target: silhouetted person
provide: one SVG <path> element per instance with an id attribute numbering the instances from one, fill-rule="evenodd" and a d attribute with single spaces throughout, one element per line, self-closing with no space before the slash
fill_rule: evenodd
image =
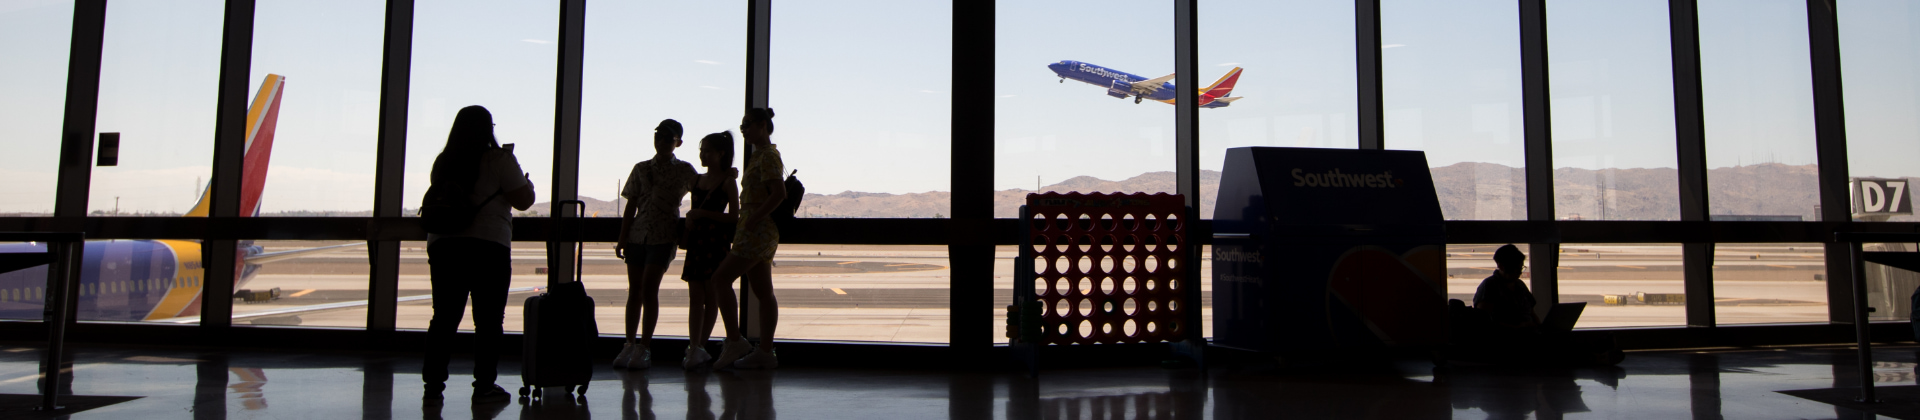
<path id="1" fill-rule="evenodd" d="M 731 251 L 721 263 L 708 285 L 719 308 L 726 335 L 721 354 L 714 360 L 714 368 L 723 369 L 736 366 L 744 368 L 776 368 L 778 364 L 774 341 L 778 317 L 778 305 L 771 283 L 771 268 L 780 237 L 778 229 L 770 215 L 787 196 L 783 180 L 784 163 L 776 146 L 770 142 L 774 113 L 770 108 L 752 108 L 744 118 L 740 130 L 747 143 L 754 148 L 746 160 L 740 191 L 741 210 Z M 742 336 L 735 306 L 737 301 L 732 286 L 733 280 L 744 276 L 759 304 L 756 310 L 762 334 L 758 349 L 750 349 L 749 344 Z"/>
<path id="2" fill-rule="evenodd" d="M 616 256 L 626 261 L 628 281 L 628 297 L 625 309 L 625 326 L 626 342 L 612 364 L 616 368 L 649 368 L 651 364 L 650 344 L 658 318 L 658 291 L 660 282 L 675 256 L 676 243 L 680 242 L 679 209 L 681 199 L 686 196 L 698 174 L 691 165 L 674 157 L 673 150 L 681 145 L 682 125 L 675 120 L 667 119 L 660 122 L 654 133 L 653 146 L 656 153 L 652 158 L 635 164 L 620 195 L 628 199 L 623 214 L 619 239 L 615 246 Z M 634 341 L 637 327 L 643 331 L 639 342 Z"/>
<path id="3" fill-rule="evenodd" d="M 481 205 L 470 226 L 456 234 L 428 235 L 428 252 L 431 278 L 433 316 L 429 326 L 428 349 L 423 368 L 426 400 L 441 401 L 451 352 L 450 345 L 461 322 L 469 295 L 472 299 L 475 334 L 474 392 L 472 401 L 476 404 L 507 402 L 512 396 L 496 385 L 498 357 L 510 273 L 511 208 L 525 210 L 535 202 L 535 191 L 510 149 L 500 147 L 493 134 L 493 119 L 483 106 L 467 106 L 458 112 L 443 150 L 434 161 L 431 178 L 434 185 L 470 186 L 469 202 Z"/>
<path id="4" fill-rule="evenodd" d="M 733 184 L 738 172 L 731 165 L 734 154 L 733 137 L 728 131 L 703 136 L 699 145 L 701 165 L 709 170 L 700 176 L 692 189 L 692 207 L 687 214 L 686 221 L 687 227 L 684 247 L 687 251 L 682 278 L 689 286 L 689 343 L 683 363 L 683 368 L 694 369 L 712 359 L 705 349 L 719 309 L 707 284 L 732 247 L 740 205 L 737 187 Z"/>
<path id="5" fill-rule="evenodd" d="M 1509 244 L 1499 248 L 1493 256 L 1498 269 L 1477 287 L 1473 300 L 1473 306 L 1481 312 L 1495 332 L 1533 332 L 1540 324 L 1535 312 L 1536 300 L 1525 283 L 1520 280 L 1526 257 L 1516 246 Z"/>

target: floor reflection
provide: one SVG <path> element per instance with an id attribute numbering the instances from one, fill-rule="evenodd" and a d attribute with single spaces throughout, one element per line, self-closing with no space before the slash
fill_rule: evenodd
<path id="1" fill-rule="evenodd" d="M 1366 419 L 1630 417 L 1673 418 L 1871 418 L 1869 413 L 1779 393 L 1783 391 L 1829 388 L 1851 393 L 1859 378 L 1853 351 L 1845 346 L 1636 353 L 1622 367 L 1565 369 L 1456 366 L 1440 368 L 1421 360 L 1288 367 L 1225 365 L 1207 371 L 1145 367 L 1043 370 L 1037 378 L 999 368 L 961 371 L 792 367 L 774 371 L 685 371 L 669 366 L 645 370 L 596 369 L 586 401 L 555 398 L 539 404 L 471 404 L 468 389 L 455 386 L 441 405 L 421 402 L 418 356 L 395 353 L 312 354 L 295 352 L 86 349 L 76 352 L 71 387 L 84 395 L 121 395 L 141 398 L 93 409 L 75 418 L 191 417 L 196 419 L 283 418 L 582 419 L 595 417 L 640 420 L 660 417 L 706 420 L 805 418 L 1199 419 L 1271 418 L 1276 417 Z M 0 344 L 0 394 L 30 394 L 37 391 L 38 351 L 26 345 Z M 1871 378 L 1883 385 L 1920 385 L 1920 345 L 1879 346 Z M 517 365 L 502 364 L 501 384 L 517 387 L 520 376 Z M 464 375 L 462 361 L 455 361 L 453 375 Z"/>

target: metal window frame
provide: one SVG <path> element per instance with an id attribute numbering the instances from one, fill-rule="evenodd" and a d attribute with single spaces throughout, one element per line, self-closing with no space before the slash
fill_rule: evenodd
<path id="1" fill-rule="evenodd" d="M 394 331 L 399 242 L 425 239 L 417 221 L 401 214 L 412 47 L 414 0 L 387 1 L 374 218 L 238 218 L 238 191 L 253 25 L 254 0 L 227 1 L 217 105 L 213 218 L 94 218 L 86 215 L 105 26 L 106 0 L 76 0 L 54 217 L 0 218 L 0 231 L 82 231 L 94 239 L 191 239 L 207 241 L 207 250 L 249 239 L 363 239 L 371 241 L 368 333 Z M 1827 242 L 1833 231 L 1910 232 L 1920 223 L 1851 223 L 1845 186 L 1848 177 L 1837 21 L 1832 0 L 1808 0 L 1823 222 L 1711 222 L 1706 215 L 1707 200 L 1696 0 L 1670 0 L 1683 221 L 1560 222 L 1553 219 L 1545 0 L 1519 0 L 1529 217 L 1524 221 L 1448 221 L 1449 243 L 1534 243 L 1535 290 L 1545 304 L 1557 298 L 1555 249 L 1563 242 L 1596 243 L 1665 242 L 1684 244 L 1688 294 L 1711 296 L 1711 252 L 1714 243 Z M 949 348 L 958 352 L 990 351 L 993 247 L 1018 243 L 1011 229 L 1019 220 L 992 218 L 993 99 L 980 95 L 953 95 L 950 127 L 952 219 L 802 219 L 787 236 L 790 243 L 946 245 L 952 268 Z M 561 15 L 555 138 L 555 201 L 576 196 L 585 0 L 564 0 Z M 1198 0 L 1175 1 L 1176 76 L 1185 104 L 1176 108 L 1176 165 L 1179 189 L 1197 208 L 1200 140 L 1197 100 Z M 1379 0 L 1355 0 L 1360 148 L 1384 149 Z M 995 6 L 991 1 L 953 3 L 953 72 L 988 76 L 953 79 L 954 92 L 993 89 Z M 744 0 L 749 2 L 746 107 L 768 106 L 771 0 Z M 515 219 L 516 240 L 612 241 L 616 220 Z M 230 299 L 207 299 L 202 331 L 227 331 Z M 1690 299 L 1687 324 L 1694 327 L 1715 326 L 1710 299 Z M 1834 323 L 1847 323 L 1848 299 L 1832 298 L 1828 307 Z M 211 262 L 225 253 L 210 253 L 209 268 L 231 279 L 233 261 Z M 578 226 L 589 233 L 579 238 L 555 236 L 558 226 Z M 1826 264 L 1829 279 L 1848 278 L 1847 264 Z M 1829 295 L 1845 297 L 1853 292 L 1842 283 L 1829 281 Z M 1827 261 L 1844 261 L 1844 246 L 1828 245 Z M 1198 232 L 1207 232 L 1208 222 L 1189 215 Z M 1198 235 L 1196 245 L 1209 243 L 1207 235 Z M 571 259 L 549 253 L 550 262 Z"/>

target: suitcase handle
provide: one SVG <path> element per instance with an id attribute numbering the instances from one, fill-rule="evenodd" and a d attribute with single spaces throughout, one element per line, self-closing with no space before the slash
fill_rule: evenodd
<path id="1" fill-rule="evenodd" d="M 573 262 L 574 266 L 575 282 L 583 282 L 584 256 L 584 242 L 576 241 L 573 255 L 575 258 Z M 584 211 L 586 204 L 583 200 L 571 199 L 573 200 L 560 200 L 554 203 L 554 210 L 553 215 L 556 217 L 563 212 L 566 206 L 570 204 L 575 205 L 575 218 L 584 218 Z M 583 236 L 579 230 L 579 224 L 575 223 L 571 237 L 577 240 Z M 549 246 L 549 252 L 553 251 Z"/>

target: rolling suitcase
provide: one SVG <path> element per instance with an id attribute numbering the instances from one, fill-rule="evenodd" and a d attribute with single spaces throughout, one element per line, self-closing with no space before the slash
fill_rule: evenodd
<path id="1" fill-rule="evenodd" d="M 523 386 L 519 391 L 522 403 L 543 401 L 545 387 L 561 387 L 570 399 L 576 393 L 582 401 L 593 371 L 593 358 L 590 352 L 592 342 L 599 335 L 594 315 L 594 302 L 580 281 L 581 265 L 576 257 L 574 272 L 574 281 L 557 284 L 542 294 L 528 298 L 524 306 L 523 367 Z M 568 200 L 559 205 L 579 203 L 584 205 L 578 201 Z M 576 242 L 575 256 L 582 251 Z"/>

